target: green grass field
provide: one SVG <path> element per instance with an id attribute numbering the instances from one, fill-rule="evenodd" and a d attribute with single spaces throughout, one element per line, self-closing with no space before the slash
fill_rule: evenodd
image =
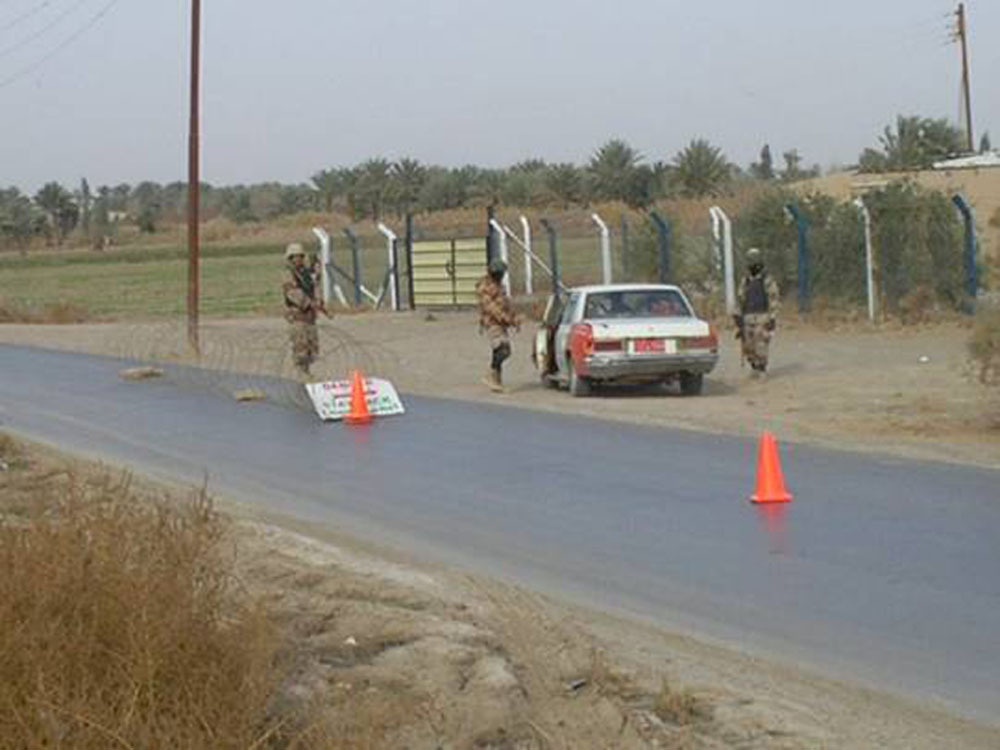
<path id="1" fill-rule="evenodd" d="M 186 248 L 175 246 L 128 247 L 99 252 L 90 250 L 36 251 L 25 257 L 12 253 L 0 256 L 0 307 L 37 312 L 60 305 L 70 306 L 94 320 L 138 320 L 184 315 L 186 308 L 188 260 Z M 280 285 L 284 266 L 281 246 L 269 245 L 220 245 L 203 247 L 201 267 L 201 315 L 208 317 L 229 317 L 249 315 L 281 315 Z M 560 265 L 565 284 L 577 284 L 601 281 L 599 242 L 596 237 L 560 237 Z M 387 260 L 384 245 L 367 241 L 362 252 L 363 283 L 376 295 L 384 282 Z M 523 290 L 523 252 L 511 242 L 510 247 L 512 284 L 516 294 Z M 350 254 L 345 246 L 334 246 L 334 262 L 347 271 L 351 270 Z M 548 276 L 536 266 L 534 277 L 535 293 L 545 293 L 552 287 Z M 547 240 L 543 237 L 535 240 L 534 250 L 547 264 L 550 258 Z M 620 275 L 620 245 L 613 246 L 616 277 Z M 346 296 L 351 300 L 354 294 L 347 280 L 339 279 Z"/>

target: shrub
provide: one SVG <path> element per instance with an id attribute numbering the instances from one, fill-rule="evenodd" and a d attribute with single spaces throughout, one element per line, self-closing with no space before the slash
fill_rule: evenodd
<path id="1" fill-rule="evenodd" d="M 971 359 L 978 372 L 979 379 L 985 384 L 1000 385 L 1000 303 L 982 304 L 974 319 L 973 331 L 968 346 Z"/>
<path id="2" fill-rule="evenodd" d="M 14 470 L 3 475 L 5 501 L 0 535 L 0 748 L 49 747 L 97 748 L 122 747 L 245 748 L 258 744 L 275 726 L 267 711 L 276 686 L 276 637 L 261 613 L 238 593 L 226 560 L 223 525 L 203 491 L 181 506 L 144 502 L 132 491 L 128 477 L 81 478 L 73 472 L 23 478 Z M 27 494 L 34 503 L 20 502 L 15 517 L 6 500 Z"/>
<path id="3" fill-rule="evenodd" d="M 939 304 L 957 310 L 965 304 L 964 293 L 962 227 L 946 194 L 923 189 L 913 183 L 901 180 L 865 197 L 872 216 L 873 247 L 879 292 L 891 312 L 911 316 L 914 303 L 928 310 Z M 755 246 L 761 248 L 770 273 L 786 295 L 798 287 L 798 245 L 795 224 L 786 216 L 785 207 L 793 201 L 808 220 L 811 257 L 810 290 L 813 295 L 846 304 L 863 304 L 867 294 L 863 227 L 857 207 L 821 194 L 798 196 L 782 187 L 760 195 L 735 221 L 736 244 L 739 251 Z M 741 265 L 742 252 L 737 253 L 737 267 Z"/>

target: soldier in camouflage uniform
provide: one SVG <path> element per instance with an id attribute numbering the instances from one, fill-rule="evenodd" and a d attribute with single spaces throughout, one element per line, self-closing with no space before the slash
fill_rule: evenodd
<path id="1" fill-rule="evenodd" d="M 488 273 L 477 282 L 476 289 L 479 301 L 480 319 L 480 333 L 486 332 L 491 348 L 491 360 L 490 369 L 484 379 L 484 383 L 494 392 L 503 392 L 502 375 L 502 364 L 511 354 L 509 332 L 511 328 L 519 329 L 520 324 L 510 299 L 505 292 L 502 282 L 508 268 L 503 260 L 496 258 L 489 262 Z"/>
<path id="2" fill-rule="evenodd" d="M 325 312 L 322 300 L 317 297 L 316 279 L 312 268 L 307 264 L 304 248 L 298 243 L 288 244 L 285 252 L 286 264 L 286 272 L 282 287 L 286 311 L 285 316 L 289 324 L 289 334 L 294 365 L 299 374 L 304 379 L 310 377 L 310 368 L 319 355 L 319 341 L 316 323 L 318 312 Z"/>
<path id="3" fill-rule="evenodd" d="M 765 375 L 768 364 L 769 344 L 776 326 L 776 318 L 780 308 L 780 292 L 777 284 L 765 269 L 761 252 L 756 248 L 751 248 L 746 255 L 748 271 L 741 281 L 738 293 L 740 314 L 734 317 L 742 347 L 742 355 L 750 364 L 755 374 Z"/>

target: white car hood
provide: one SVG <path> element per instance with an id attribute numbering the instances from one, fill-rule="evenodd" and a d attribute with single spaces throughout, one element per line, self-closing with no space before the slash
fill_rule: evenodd
<path id="1" fill-rule="evenodd" d="M 710 335 L 710 328 L 708 323 L 697 318 L 681 317 L 679 318 L 660 318 L 621 320 L 593 320 L 587 321 L 592 326 L 595 340 L 612 339 L 661 338 L 686 337 L 702 337 Z"/>

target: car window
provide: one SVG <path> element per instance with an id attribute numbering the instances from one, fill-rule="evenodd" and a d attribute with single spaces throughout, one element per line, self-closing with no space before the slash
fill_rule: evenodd
<path id="1" fill-rule="evenodd" d="M 585 310 L 585 317 L 590 319 L 642 318 L 659 317 L 691 317 L 692 313 L 681 294 L 671 289 L 640 289 L 632 290 L 597 292 L 587 295 Z"/>
<path id="2" fill-rule="evenodd" d="M 566 302 L 560 321 L 561 324 L 567 324 L 571 322 L 575 310 L 579 299 L 579 294 L 571 294 Z"/>

